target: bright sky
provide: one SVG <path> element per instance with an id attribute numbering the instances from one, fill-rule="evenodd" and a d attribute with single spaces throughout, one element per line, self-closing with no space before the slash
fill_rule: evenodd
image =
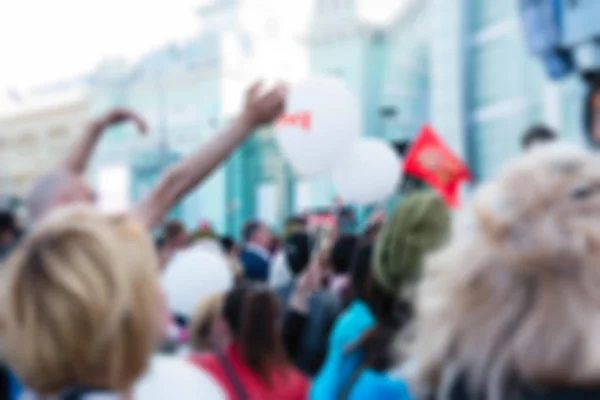
<path id="1" fill-rule="evenodd" d="M 199 5 L 213 0 L 15 0 L 0 1 L 0 98 L 9 87 L 20 90 L 73 77 L 92 70 L 103 58 L 121 56 L 132 59 L 166 42 L 189 37 L 198 31 L 201 25 L 195 12 Z M 296 20 L 305 18 L 310 11 L 310 4 L 315 0 L 275 0 L 273 4 L 285 12 L 278 12 L 278 18 Z M 404 0 L 359 0 L 362 11 L 378 18 L 385 17 Z M 289 22 L 279 21 L 283 25 Z"/>

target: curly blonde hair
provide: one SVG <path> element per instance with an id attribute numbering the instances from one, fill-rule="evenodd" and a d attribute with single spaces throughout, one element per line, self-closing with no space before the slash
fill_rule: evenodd
<path id="1" fill-rule="evenodd" d="M 489 399 L 505 398 L 512 382 L 560 387 L 595 384 L 600 382 L 600 228 L 600 158 L 586 151 L 550 145 L 514 162 L 496 179 L 478 190 L 469 208 L 472 219 L 454 232 L 451 242 L 442 250 L 430 258 L 419 291 L 415 355 L 421 368 L 421 378 L 434 387 L 442 397 L 448 394 L 447 388 L 464 378 L 468 387 Z"/>
<path id="2" fill-rule="evenodd" d="M 71 206 L 55 212 L 37 225 L 7 262 L 3 284 L 0 338 L 2 342 L 6 359 L 26 385 L 41 394 L 52 395 L 69 386 L 80 385 L 127 391 L 142 373 L 157 342 L 160 325 L 160 291 L 158 277 L 158 262 L 150 237 L 143 227 L 130 219 L 108 217 L 88 206 Z"/>

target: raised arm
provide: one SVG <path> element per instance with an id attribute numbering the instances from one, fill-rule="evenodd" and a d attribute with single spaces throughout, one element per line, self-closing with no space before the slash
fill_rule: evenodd
<path id="1" fill-rule="evenodd" d="M 280 116 L 284 109 L 286 91 L 284 85 L 279 85 L 270 91 L 263 94 L 261 90 L 261 85 L 257 82 L 247 92 L 244 110 L 225 130 L 216 135 L 199 149 L 164 172 L 158 183 L 133 211 L 135 217 L 147 227 L 152 228 L 159 222 L 164 215 L 177 201 L 208 176 L 236 149 L 251 132 L 262 125 L 270 123 Z"/>
<path id="2" fill-rule="evenodd" d="M 93 151 L 105 130 L 114 125 L 129 121 L 133 122 L 141 133 L 147 132 L 147 126 L 140 116 L 129 110 L 121 108 L 117 108 L 108 112 L 90 123 L 81 137 L 70 150 L 63 162 L 62 167 L 77 174 L 83 174 L 91 157 Z"/>

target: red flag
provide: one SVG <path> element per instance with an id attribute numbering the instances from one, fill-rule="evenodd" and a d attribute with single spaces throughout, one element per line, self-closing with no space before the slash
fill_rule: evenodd
<path id="1" fill-rule="evenodd" d="M 472 179 L 468 168 L 465 164 L 441 139 L 435 132 L 431 126 L 425 125 L 421 129 L 415 140 L 408 151 L 404 161 L 404 170 L 406 174 L 414 176 L 421 179 L 431 186 L 439 193 L 442 198 L 450 207 L 454 207 L 458 206 L 459 200 L 459 189 L 460 185 L 463 181 Z"/>

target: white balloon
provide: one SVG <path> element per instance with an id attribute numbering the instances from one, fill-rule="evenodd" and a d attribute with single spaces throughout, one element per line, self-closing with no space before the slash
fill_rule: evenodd
<path id="1" fill-rule="evenodd" d="M 340 197 L 346 202 L 361 204 L 369 204 L 385 200 L 397 190 L 402 179 L 401 164 L 401 159 L 388 143 L 380 139 L 364 138 L 356 142 L 348 152 L 336 164 L 332 172 L 332 181 Z"/>
<path id="2" fill-rule="evenodd" d="M 219 384 L 205 371 L 192 365 L 184 359 L 170 356 L 160 355 L 156 355 L 151 358 L 149 366 L 145 373 L 136 383 L 133 390 L 133 400 L 161 400 L 169 398 L 178 399 L 205 399 L 216 400 L 225 399 L 226 396 Z"/>
<path id="3" fill-rule="evenodd" d="M 227 259 L 224 255 L 211 251 L 200 243 L 176 253 L 168 264 L 162 277 L 162 283 L 166 294 L 169 311 L 185 317 L 191 317 L 200 302 L 205 298 L 214 294 L 226 292 L 233 287 L 234 277 Z"/>
<path id="4" fill-rule="evenodd" d="M 292 87 L 286 103 L 286 114 L 278 121 L 275 131 L 275 137 L 281 151 L 296 173 L 303 177 L 313 177 L 330 172 L 334 164 L 352 145 L 360 135 L 362 121 L 360 108 L 355 95 L 338 79 L 331 77 L 313 77 L 305 80 Z"/>

